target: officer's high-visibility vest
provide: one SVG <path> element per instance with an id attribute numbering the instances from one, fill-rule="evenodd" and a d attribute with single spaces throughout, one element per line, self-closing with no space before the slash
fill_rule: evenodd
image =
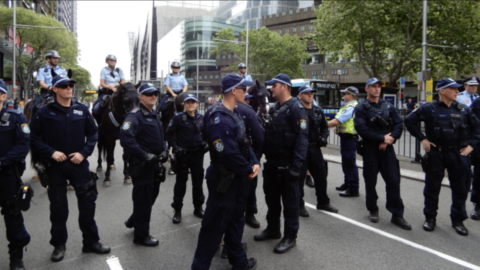
<path id="1" fill-rule="evenodd" d="M 344 123 L 340 125 L 337 125 L 336 130 L 337 134 L 349 134 L 356 135 L 357 133 L 354 127 L 354 122 L 353 117 L 352 117 Z M 353 108 L 359 103 L 357 102 L 352 102 L 354 103 L 350 103 L 341 108 L 334 118 L 336 118 L 343 113 L 344 110 L 349 107 L 353 107 Z"/>

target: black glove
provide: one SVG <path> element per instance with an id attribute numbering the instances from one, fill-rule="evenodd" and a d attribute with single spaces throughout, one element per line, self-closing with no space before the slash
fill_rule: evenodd
<path id="1" fill-rule="evenodd" d="M 203 147 L 203 152 L 204 154 L 208 152 L 209 151 L 209 147 L 207 143 L 205 142 L 204 141 L 202 145 Z"/>
<path id="2" fill-rule="evenodd" d="M 300 173 L 301 171 L 299 167 L 293 166 L 290 168 L 289 174 L 290 172 L 290 177 L 292 185 L 298 185 L 300 178 Z"/>
<path id="3" fill-rule="evenodd" d="M 158 157 L 155 155 L 151 153 L 146 153 L 145 156 L 145 162 L 149 164 L 155 164 L 157 162 L 158 164 Z"/>
<path id="4" fill-rule="evenodd" d="M 167 151 L 163 151 L 159 156 L 159 160 L 161 163 L 165 163 L 168 159 L 168 155 Z"/>
<path id="5" fill-rule="evenodd" d="M 319 147 L 323 147 L 327 146 L 328 143 L 326 138 L 322 137 L 320 137 L 318 141 L 318 145 Z"/>

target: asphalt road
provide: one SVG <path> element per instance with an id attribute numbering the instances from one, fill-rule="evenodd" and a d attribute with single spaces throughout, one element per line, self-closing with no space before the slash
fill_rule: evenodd
<path id="1" fill-rule="evenodd" d="M 390 214 L 385 208 L 385 185 L 380 176 L 377 185 L 379 196 L 380 222 L 375 224 L 368 221 L 362 178 L 359 198 L 340 198 L 334 188 L 344 181 L 340 164 L 329 164 L 328 190 L 332 204 L 340 210 L 338 215 L 326 213 L 309 208 L 310 218 L 301 218 L 297 246 L 288 253 L 281 256 L 272 252 L 277 240 L 256 243 L 252 237 L 266 227 L 265 215 L 267 210 L 264 200 L 261 175 L 257 192 L 259 211 L 257 218 L 261 223 L 261 229 L 245 228 L 243 240 L 248 244 L 247 255 L 258 259 L 258 269 L 447 269 L 480 268 L 480 257 L 478 253 L 480 246 L 480 223 L 469 219 L 465 223 L 471 234 L 465 237 L 456 234 L 450 223 L 449 214 L 451 196 L 449 187 L 442 187 L 436 231 L 430 233 L 423 231 L 423 182 L 402 179 L 402 195 L 405 206 L 405 217 L 413 226 L 413 231 L 405 231 L 390 223 Z M 38 181 L 31 183 L 35 191 L 34 204 L 29 211 L 24 213 L 25 225 L 33 238 L 23 259 L 27 269 L 106 269 L 189 269 L 196 246 L 201 220 L 192 215 L 191 185 L 187 188 L 182 223 L 178 225 L 172 223 L 173 210 L 171 206 L 175 176 L 168 176 L 166 182 L 162 184 L 160 194 L 153 211 L 151 225 L 151 234 L 160 240 L 160 245 L 154 249 L 133 245 L 133 230 L 126 228 L 123 223 L 132 212 L 131 185 L 123 185 L 121 149 L 116 148 L 117 170 L 112 173 L 112 187 L 104 188 L 99 181 L 99 196 L 97 202 L 96 219 L 102 243 L 113 247 L 110 255 L 82 254 L 81 233 L 78 226 L 78 213 L 74 191 L 68 191 L 70 214 L 68 222 L 69 237 L 65 259 L 58 263 L 51 262 L 50 257 L 53 247 L 49 245 L 50 234 L 49 205 L 47 194 Z M 0 247 L 0 270 L 8 269 L 8 253 L 6 237 L 2 235 Z M 227 260 L 222 260 L 218 252 L 213 260 L 211 269 L 232 269 Z M 316 202 L 314 190 L 306 187 L 306 202 L 314 206 Z M 89 158 L 91 170 L 96 169 L 96 153 Z M 22 178 L 29 183 L 33 172 L 29 168 Z M 113 256 L 119 260 L 117 266 L 107 260 Z M 3 221 L 0 225 L 0 232 L 5 230 Z M 472 209 L 471 203 L 467 203 L 467 211 Z M 206 157 L 205 166 L 210 162 Z M 205 195 L 208 191 L 204 184 Z"/>

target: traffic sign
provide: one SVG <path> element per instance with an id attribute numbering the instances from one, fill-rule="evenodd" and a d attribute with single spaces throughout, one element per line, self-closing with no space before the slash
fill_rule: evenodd
<path id="1" fill-rule="evenodd" d="M 405 88 L 405 77 L 400 77 L 400 88 L 403 88 L 401 89 Z"/>
<path id="2" fill-rule="evenodd" d="M 86 90 L 85 93 L 88 94 L 95 94 L 98 92 L 95 90 Z"/>

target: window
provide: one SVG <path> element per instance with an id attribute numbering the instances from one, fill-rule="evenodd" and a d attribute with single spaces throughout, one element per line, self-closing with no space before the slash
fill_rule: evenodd
<path id="1" fill-rule="evenodd" d="M 231 54 L 229 54 L 228 57 L 228 59 L 231 59 Z"/>
<path id="2" fill-rule="evenodd" d="M 270 20 L 273 16 L 271 13 L 269 16 Z"/>
<path id="3" fill-rule="evenodd" d="M 297 32 L 297 28 L 295 26 L 293 29 L 294 34 L 295 33 Z"/>
<path id="4" fill-rule="evenodd" d="M 235 59 L 238 57 L 234 54 L 233 57 Z"/>
<path id="5" fill-rule="evenodd" d="M 275 17 L 279 17 L 279 13 L 277 13 L 276 12 Z"/>
<path id="6" fill-rule="evenodd" d="M 337 74 L 337 70 L 335 69 L 332 70 L 332 75 L 336 75 Z"/>
<path id="7" fill-rule="evenodd" d="M 317 75 L 317 72 L 316 71 L 312 71 L 312 76 Z"/>
<path id="8" fill-rule="evenodd" d="M 281 34 L 282 34 L 282 30 L 279 30 L 278 33 Z"/>
<path id="9" fill-rule="evenodd" d="M 286 14 L 286 12 L 282 12 L 282 16 L 285 16 Z"/>
<path id="10" fill-rule="evenodd" d="M 215 75 L 215 79 L 219 79 L 219 75 Z"/>
<path id="11" fill-rule="evenodd" d="M 301 29 L 302 32 L 305 31 L 305 27 L 302 26 Z"/>
<path id="12" fill-rule="evenodd" d="M 308 7 L 306 8 L 304 8 L 304 12 L 307 12 L 308 11 Z"/>
<path id="13" fill-rule="evenodd" d="M 286 33 L 288 34 L 289 33 L 289 29 L 286 29 L 285 32 Z"/>
<path id="14" fill-rule="evenodd" d="M 222 55 L 222 59 L 225 59 L 225 55 Z"/>
<path id="15" fill-rule="evenodd" d="M 300 13 L 300 9 L 298 9 L 297 8 L 296 13 Z"/>
<path id="16" fill-rule="evenodd" d="M 309 28 L 309 30 L 313 30 L 313 25 L 310 25 Z"/>
<path id="17" fill-rule="evenodd" d="M 326 70 L 322 70 L 321 73 L 322 75 L 326 75 L 327 73 L 327 71 Z"/>
<path id="18" fill-rule="evenodd" d="M 199 76 L 199 80 L 202 80 L 202 76 Z"/>
<path id="19" fill-rule="evenodd" d="M 210 79 L 213 79 L 213 75 L 210 75 Z"/>
<path id="20" fill-rule="evenodd" d="M 348 74 L 348 69 L 343 69 L 342 74 Z"/>
<path id="21" fill-rule="evenodd" d="M 289 13 L 289 15 L 292 15 L 293 14 L 293 10 L 290 10 Z"/>

